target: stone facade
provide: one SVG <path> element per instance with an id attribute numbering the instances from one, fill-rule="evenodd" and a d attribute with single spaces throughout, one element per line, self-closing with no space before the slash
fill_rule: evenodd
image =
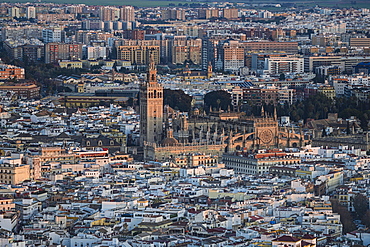
<path id="1" fill-rule="evenodd" d="M 158 84 L 157 79 L 157 73 L 155 65 L 153 58 L 149 66 L 149 70 L 147 80 L 147 82 L 142 85 L 140 91 L 140 114 L 141 118 L 140 125 L 140 144 L 142 145 L 147 142 L 152 143 L 157 143 L 162 140 L 163 122 L 163 89 L 162 85 Z"/>

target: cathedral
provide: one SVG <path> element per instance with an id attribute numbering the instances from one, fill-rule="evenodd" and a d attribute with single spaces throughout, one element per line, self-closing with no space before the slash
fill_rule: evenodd
<path id="1" fill-rule="evenodd" d="M 168 107 L 163 105 L 163 87 L 157 81 L 157 71 L 153 60 L 151 61 L 146 81 L 141 85 L 140 94 L 140 144 L 144 151 L 144 161 L 154 160 L 163 162 L 168 161 L 180 154 L 191 154 L 202 153 L 220 156 L 224 153 L 233 153 L 236 151 L 245 151 L 261 149 L 283 148 L 288 147 L 298 147 L 305 144 L 310 140 L 305 140 L 301 130 L 293 129 L 283 129 L 279 127 L 276 111 L 271 115 L 267 114 L 262 107 L 261 116 L 257 117 L 246 117 L 238 113 L 214 112 L 210 112 L 208 116 L 204 114 L 201 116 L 195 112 L 190 119 L 187 113 L 175 112 Z"/>

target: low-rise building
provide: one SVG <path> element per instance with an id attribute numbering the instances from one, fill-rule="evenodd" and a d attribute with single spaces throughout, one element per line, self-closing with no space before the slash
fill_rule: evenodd
<path id="1" fill-rule="evenodd" d="M 25 72 L 24 68 L 16 67 L 18 66 L 4 64 L 0 64 L 0 80 L 18 79 L 25 79 Z"/>
<path id="2" fill-rule="evenodd" d="M 6 84 L 0 85 L 0 91 L 12 91 L 21 98 L 29 99 L 33 99 L 41 97 L 40 96 L 40 87 L 35 84 L 31 83 L 23 83 L 21 84 Z"/>
<path id="3" fill-rule="evenodd" d="M 30 179 L 30 166 L 26 164 L 22 164 L 21 160 L 17 159 L 6 159 L 5 161 L 4 159 L 2 164 L 0 164 L 0 181 L 1 183 L 10 184 L 18 184 L 26 180 Z"/>
<path id="4" fill-rule="evenodd" d="M 284 152 L 276 152 L 271 152 L 253 154 L 239 153 L 234 155 L 228 154 L 223 154 L 222 160 L 225 164 L 227 168 L 235 169 L 233 170 L 237 173 L 248 174 L 261 174 L 268 173 L 271 167 L 279 165 L 290 165 L 297 164 L 301 163 L 301 159 L 299 157 L 291 156 Z"/>

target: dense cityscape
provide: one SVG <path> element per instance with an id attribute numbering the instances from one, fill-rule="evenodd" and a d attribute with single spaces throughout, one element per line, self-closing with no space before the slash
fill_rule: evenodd
<path id="1" fill-rule="evenodd" d="M 162 7 L 113 6 L 80 4 L 61 4 L 37 1 L 30 3 L 0 3 L 0 247 L 46 246 L 63 247 L 234 247 L 241 246 L 263 247 L 370 246 L 370 240 L 370 21 L 370 4 L 352 1 L 353 7 L 327 6 L 292 3 L 225 2 L 171 2 Z"/>

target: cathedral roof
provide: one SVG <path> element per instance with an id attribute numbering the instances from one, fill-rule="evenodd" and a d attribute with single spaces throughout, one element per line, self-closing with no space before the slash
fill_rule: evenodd
<path id="1" fill-rule="evenodd" d="M 172 137 L 168 137 L 166 138 L 160 143 L 164 146 L 174 146 L 178 145 L 178 141 L 174 138 Z"/>

